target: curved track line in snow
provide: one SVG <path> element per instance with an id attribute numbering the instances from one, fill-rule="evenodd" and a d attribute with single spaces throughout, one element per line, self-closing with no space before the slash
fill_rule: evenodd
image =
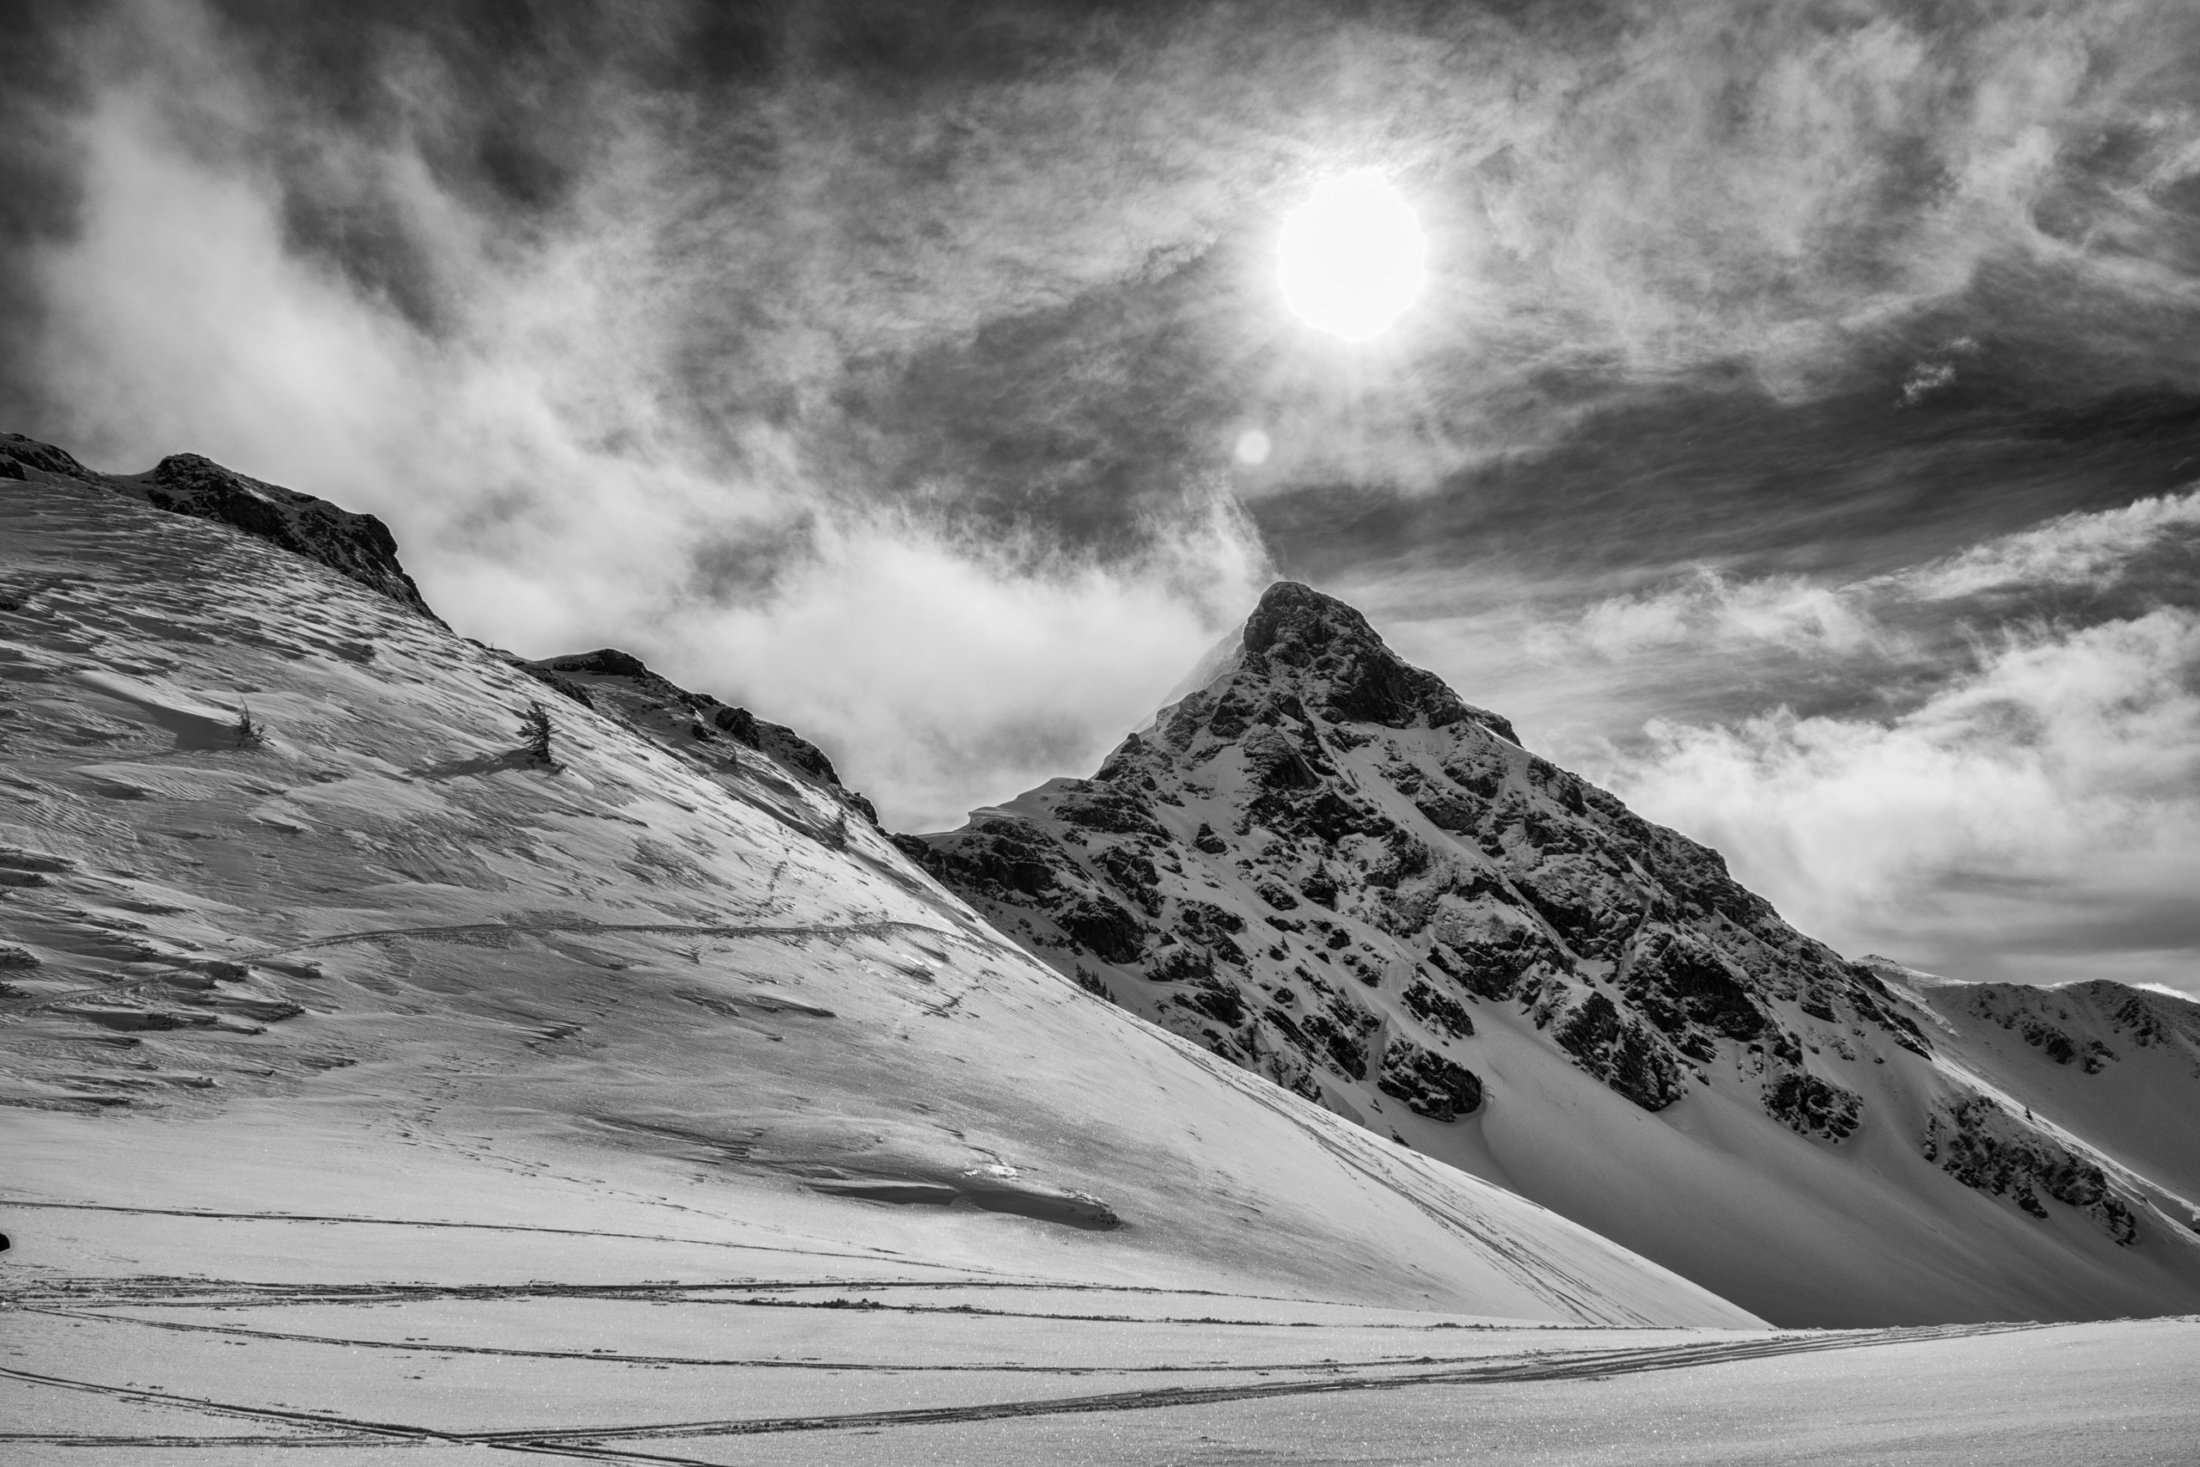
<path id="1" fill-rule="evenodd" d="M 751 1279 L 731 1281 L 569 1284 L 279 1283 L 141 1276 L 47 1278 L 0 1294 L 0 1299 L 16 1307 L 232 1308 L 394 1303 L 451 1299 L 482 1300 L 583 1299 L 842 1311 L 927 1313 L 1087 1322 L 1263 1328 L 1339 1328 L 1405 1331 L 1504 1330 L 1510 1332 L 1575 1330 L 1581 1326 L 1526 1321 L 1489 1324 L 1371 1322 L 1081 1314 L 962 1305 L 887 1304 L 867 1296 L 897 1290 L 937 1292 L 957 1289 L 1069 1294 L 1080 1293 L 1272 1303 L 1396 1313 L 1374 1306 L 1220 1291 L 990 1277 L 895 1279 L 891 1278 Z M 829 1290 L 837 1297 L 815 1300 L 771 1296 Z"/>
<path id="2" fill-rule="evenodd" d="M 1370 1132 L 1356 1130 L 1349 1143 L 1326 1133 L 1292 1110 L 1281 1089 L 1237 1066 L 1214 1060 L 1207 1052 L 1179 1038 L 1177 1042 L 1211 1063 L 1215 1074 L 1242 1094 L 1299 1129 L 1342 1165 L 1413 1206 L 1441 1228 L 1467 1241 L 1526 1291 L 1569 1310 L 1585 1324 L 1601 1323 L 1600 1314 L 1590 1302 L 1599 1292 L 1546 1254 L 1525 1258 L 1494 1231 L 1477 1225 L 1477 1220 L 1422 1196 L 1420 1187 L 1398 1180 Z M 1625 1310 L 1639 1326 L 1650 1327 L 1655 1322 L 1639 1311 Z"/>
<path id="3" fill-rule="evenodd" d="M 263 1408 L 134 1387 L 119 1387 L 0 1366 L 0 1376 L 40 1385 L 311 1429 L 325 1434 L 311 1439 L 265 1437 L 255 1444 L 304 1446 L 339 1445 L 330 1432 L 608 1460 L 718 1467 L 702 1459 L 629 1449 L 612 1443 L 930 1425 L 1225 1403 L 1248 1400 L 1446 1385 L 1466 1386 L 1577 1380 L 1685 1369 L 1786 1355 L 2048 1328 L 2039 1324 L 1989 1324 L 1796 1335 L 1625 1350 L 1593 1350 L 1560 1356 L 1403 1373 L 1385 1365 L 1349 1366 L 1322 1377 L 1216 1386 L 1160 1387 L 1045 1399 L 776 1418 L 741 1418 L 614 1427 L 458 1432 L 279 1408 Z M 176 1437 L 0 1432 L 0 1441 L 110 1445 L 171 1444 Z"/>
<path id="4" fill-rule="evenodd" d="M 430 1343 L 418 1340 L 395 1341 L 262 1330 L 183 1321 L 150 1320 L 86 1309 L 32 1307 L 22 1311 L 50 1316 L 182 1332 L 219 1334 L 261 1341 L 322 1344 L 348 1348 L 439 1354 L 464 1354 L 628 1365 L 641 1364 L 707 1368 L 780 1369 L 904 1374 L 969 1373 L 1092 1375 L 1289 1373 L 1437 1365 L 1465 1365 L 1490 1359 L 1487 1355 L 1441 1357 L 1414 1355 L 1347 1361 L 1331 1360 L 1244 1364 L 1113 1364 L 1103 1363 L 1036 1365 L 1017 1362 L 940 1364 L 917 1364 L 773 1357 L 719 1358 Z"/>
<path id="5" fill-rule="evenodd" d="M 0 1198 L 0 1208 L 36 1208 L 192 1218 L 227 1221 L 333 1224 L 534 1233 L 567 1236 L 643 1241 L 680 1245 L 795 1254 L 799 1256 L 874 1260 L 906 1266 L 951 1268 L 958 1272 L 984 1275 L 985 1269 L 955 1265 L 931 1264 L 889 1251 L 856 1252 L 721 1240 L 708 1240 L 627 1232 L 479 1222 L 384 1218 L 359 1215 L 331 1215 L 201 1210 Z"/>
<path id="6" fill-rule="evenodd" d="M 229 961 L 245 963 L 264 961 L 284 954 L 351 944 L 405 938 L 466 937 L 544 933 L 590 935 L 622 933 L 743 939 L 794 940 L 805 938 L 882 937 L 902 933 L 920 933 L 943 939 L 969 940 L 968 933 L 915 920 L 886 918 L 846 923 L 798 924 L 731 924 L 609 923 L 587 918 L 541 918 L 533 920 L 376 929 L 333 934 L 226 956 Z M 0 1013 L 0 1022 L 70 1003 L 105 997 L 119 997 L 163 981 L 170 973 L 196 971 L 187 964 L 175 963 L 162 972 L 129 978 L 115 983 L 49 994 L 6 1015 Z"/>
<path id="7" fill-rule="evenodd" d="M 1073 1397 L 783 1418 L 751 1418 L 606 1429 L 521 1433 L 485 1433 L 471 1439 L 486 1445 L 570 1445 L 592 1448 L 607 1442 L 969 1422 L 1025 1416 L 1077 1414 L 1430 1385 L 1467 1385 L 1574 1380 L 1689 1368 L 1775 1356 L 2042 1328 L 2032 1324 L 2000 1324 L 1777 1337 L 1761 1340 L 1582 1352 L 1572 1355 L 1403 1374 L 1344 1374 L 1319 1378 L 1205 1387 L 1157 1387 Z"/>
<path id="8" fill-rule="evenodd" d="M 359 1421 L 315 1412 L 247 1406 L 157 1390 L 100 1383 L 0 1366 L 0 1378 L 154 1405 L 176 1407 L 208 1414 L 298 1426 L 321 1431 L 338 1430 L 354 1441 L 356 1433 L 418 1441 L 455 1442 L 462 1439 L 428 1429 L 399 1424 Z M 0 1441 L 132 1445 L 174 1442 L 174 1437 L 90 1436 L 83 1434 L 0 1432 Z M 272 1437 L 258 1439 L 257 1444 L 297 1446 L 350 1443 L 330 1442 L 328 1438 Z"/>

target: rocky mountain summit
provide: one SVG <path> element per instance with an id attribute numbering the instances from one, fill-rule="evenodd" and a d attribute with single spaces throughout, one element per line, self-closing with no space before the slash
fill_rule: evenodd
<path id="1" fill-rule="evenodd" d="M 1271 587 L 1209 679 L 1117 747 L 1091 779 L 1057 779 L 948 833 L 903 841 L 942 881 L 1063 974 L 1208 1049 L 1397 1140 L 1514 1186 L 1772 1317 L 1819 1322 L 1903 1308 L 1887 1269 L 1863 1269 L 1867 1232 L 1899 1255 L 1901 1230 L 1937 1216 L 1986 1252 L 2033 1225 L 2019 1253 L 2078 1251 L 2105 1273 L 2132 1273 L 2115 1256 L 2148 1250 L 2177 1277 L 2176 1298 L 2200 1297 L 2200 1250 L 2190 1201 L 2051 1122 L 1942 1046 L 1944 1020 L 1881 974 L 1798 932 L 1733 878 L 1717 852 L 1637 816 L 1615 797 L 1523 749 L 1511 725 L 1396 657 L 1356 610 L 1305 585 Z M 2038 1042 L 2078 1064 L 2110 1064 L 2111 1039 L 2044 1036 Z M 1801 1267 L 1849 1277 L 1836 1291 L 1773 1278 Z M 1853 1257 L 1827 1240 L 1848 1226 L 1857 1230 Z M 1918 1227 L 1918 1263 L 1945 1249 Z M 1590 1184 L 1564 1157 L 1605 1170 Z M 1889 1196 L 1847 1185 L 1861 1171 Z M 1995 1292 L 1955 1287 L 1975 1307 Z"/>
<path id="2" fill-rule="evenodd" d="M 1481 1083 L 1447 1056 L 1475 1033 L 1470 1005 L 1515 1002 L 1574 1064 L 1645 1110 L 1658 1112 L 1709 1080 L 1705 1066 L 1742 1054 L 1770 1113 L 1798 1132 L 1837 1140 L 1855 1127 L 1861 1099 L 1805 1060 L 1802 1033 L 1815 1023 L 1857 1029 L 1871 1046 L 1930 1052 L 1915 1022 L 1891 1008 L 1881 979 L 1789 928 L 1764 901 L 1735 883 L 1717 853 L 1636 817 L 1613 797 L 1523 750 L 1504 719 L 1465 704 L 1436 677 L 1399 661 L 1355 610 L 1300 585 L 1274 586 L 1244 627 L 1241 652 L 1221 675 L 1122 743 L 1091 781 L 1058 781 L 1026 799 L 1052 822 L 1029 819 L 1023 802 L 925 844 L 937 871 L 1006 910 L 1019 932 L 1053 926 L 1094 984 L 1126 981 L 1165 993 L 1156 1017 L 1312 1099 L 1331 1081 L 1454 1071 L 1478 1095 Z"/>
<path id="3" fill-rule="evenodd" d="M 129 495 L 162 510 L 225 523 L 329 567 L 431 619 L 438 620 L 399 561 L 394 536 L 377 516 L 349 512 L 319 498 L 241 475 L 194 453 L 170 455 L 142 475 L 109 475 L 90 470 L 65 451 L 18 434 L 0 433 L 0 478 L 82 484 Z"/>

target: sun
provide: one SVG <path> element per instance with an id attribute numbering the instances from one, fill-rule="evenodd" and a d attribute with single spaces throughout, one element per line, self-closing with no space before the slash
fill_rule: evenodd
<path id="1" fill-rule="evenodd" d="M 1280 283 L 1287 306 L 1307 324 L 1350 341 L 1365 341 L 1389 330 L 1419 295 L 1426 280 L 1426 243 L 1418 217 L 1404 196 L 1378 173 L 1360 172 L 1328 179 L 1284 219 L 1279 248 Z"/>

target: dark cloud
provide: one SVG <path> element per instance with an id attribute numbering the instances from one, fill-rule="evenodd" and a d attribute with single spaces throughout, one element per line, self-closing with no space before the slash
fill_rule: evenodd
<path id="1" fill-rule="evenodd" d="M 2135 353 L 2090 361 L 2040 343 L 1955 334 L 1970 345 L 1950 382 L 1915 404 L 1904 403 L 1902 385 L 1922 351 L 1882 357 L 1866 384 L 1808 402 L 1783 402 L 1754 387 L 1705 381 L 1641 392 L 1581 413 L 1553 447 L 1480 465 L 1420 494 L 1388 486 L 1312 486 L 1258 502 L 1254 512 L 1285 566 L 1327 577 L 1386 561 L 1401 567 L 1502 562 L 1551 579 L 1654 576 L 1700 561 L 1758 574 L 1779 570 L 1850 576 L 1885 570 L 2070 510 L 2114 506 L 2200 478 L 2200 393 L 2164 380 L 2116 383 L 2156 365 Z"/>

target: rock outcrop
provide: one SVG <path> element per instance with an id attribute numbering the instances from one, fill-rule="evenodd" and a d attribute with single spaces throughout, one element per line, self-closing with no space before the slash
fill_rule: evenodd
<path id="1" fill-rule="evenodd" d="M 227 524 L 321 564 L 434 620 L 438 620 L 399 561 L 395 538 L 376 516 L 349 512 L 316 497 L 241 475 L 197 454 L 171 454 L 143 475 L 109 475 L 88 469 L 67 452 L 15 433 L 0 434 L 0 478 L 76 482 L 130 495 L 162 510 Z"/>
<path id="2" fill-rule="evenodd" d="M 712 695 L 690 692 L 650 669 L 636 656 L 614 649 L 531 660 L 510 657 L 511 663 L 568 698 L 618 719 L 664 746 L 707 767 L 739 767 L 742 749 L 761 756 L 834 798 L 875 827 L 879 823 L 872 802 L 843 784 L 831 760 L 814 744 L 786 726 L 760 719 L 747 709 L 726 705 Z"/>

